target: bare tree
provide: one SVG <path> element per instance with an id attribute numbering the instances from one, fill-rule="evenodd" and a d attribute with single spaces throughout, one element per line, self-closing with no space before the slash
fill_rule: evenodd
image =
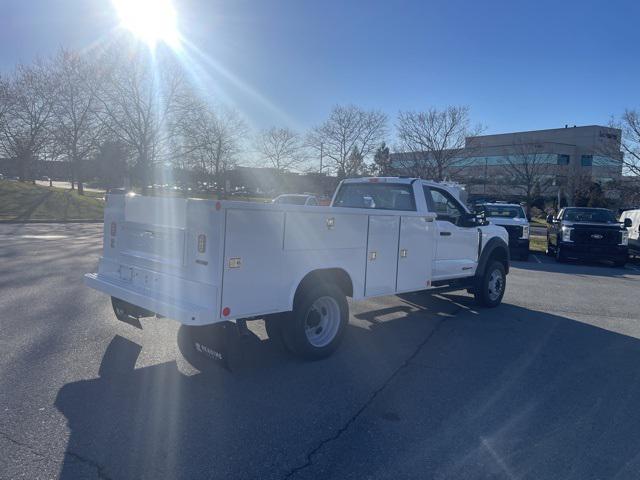
<path id="1" fill-rule="evenodd" d="M 544 152 L 541 142 L 516 140 L 515 145 L 504 157 L 504 169 L 513 193 L 523 197 L 528 207 L 530 207 L 536 196 L 548 194 L 554 187 L 559 187 L 556 183 L 557 174 L 557 159 L 555 155 Z"/>
<path id="2" fill-rule="evenodd" d="M 93 65 L 75 52 L 61 50 L 55 58 L 53 70 L 59 88 L 54 103 L 52 133 L 59 153 L 71 163 L 71 181 L 72 187 L 77 182 L 78 194 L 83 194 L 83 179 L 82 164 L 89 158 L 97 153 L 101 137 L 104 131 L 104 125 L 95 113 L 98 106 L 98 98 L 96 93 L 98 89 L 96 72 Z"/>
<path id="3" fill-rule="evenodd" d="M 4 127 L 4 123 L 7 119 L 6 118 L 6 114 L 9 108 L 10 104 L 10 84 L 7 78 L 2 76 L 0 73 L 0 132 Z"/>
<path id="4" fill-rule="evenodd" d="M 338 105 L 333 108 L 328 119 L 321 125 L 313 129 L 309 135 L 309 145 L 318 150 L 322 149 L 323 155 L 329 159 L 332 167 L 341 178 L 357 175 L 361 172 L 365 160 L 371 155 L 384 139 L 387 134 L 387 117 L 383 112 L 372 110 L 368 111 L 354 105 L 342 106 Z"/>
<path id="5" fill-rule="evenodd" d="M 636 110 L 626 110 L 622 117 L 621 126 L 623 133 L 623 139 L 621 146 L 624 155 L 621 160 L 623 168 L 629 173 L 636 176 L 640 176 L 640 112 Z"/>
<path id="6" fill-rule="evenodd" d="M 50 138 L 50 123 L 56 90 L 56 86 L 51 75 L 49 65 L 39 61 L 30 66 L 18 66 L 15 72 L 3 85 L 0 99 L 2 116 L 0 123 L 0 150 L 5 157 L 17 159 L 21 180 L 33 179 L 33 164 L 38 158 Z"/>
<path id="7" fill-rule="evenodd" d="M 482 125 L 471 126 L 468 106 L 450 106 L 441 111 L 431 108 L 424 112 L 408 111 L 399 112 L 396 125 L 401 148 L 403 152 L 397 156 L 399 167 L 414 176 L 434 179 L 440 181 L 449 176 L 455 176 L 459 170 L 465 166 L 465 159 L 471 155 L 472 150 L 465 148 L 466 137 L 479 135 L 483 129 Z"/>
<path id="8" fill-rule="evenodd" d="M 223 197 L 226 192 L 226 188 L 224 184 L 224 175 L 236 162 L 237 156 L 242 148 L 242 143 L 247 131 L 245 122 L 236 111 L 222 108 L 214 109 L 208 104 L 201 101 L 192 104 L 190 108 L 185 110 L 178 121 L 179 141 L 179 153 L 187 158 L 190 165 L 214 180 L 218 198 Z"/>
<path id="9" fill-rule="evenodd" d="M 162 155 L 168 153 L 168 147 L 174 132 L 175 123 L 172 118 L 178 115 L 178 110 L 185 104 L 181 100 L 185 92 L 182 71 L 169 59 L 157 55 L 151 60 L 149 52 L 137 51 L 127 55 L 112 51 L 105 59 L 104 80 L 96 91 L 100 107 L 95 111 L 111 137 L 127 147 L 134 157 L 135 171 L 144 188 L 150 182 L 153 167 Z"/>
<path id="10" fill-rule="evenodd" d="M 261 159 L 279 172 L 293 169 L 300 166 L 305 160 L 304 153 L 304 144 L 299 134 L 287 128 L 279 128 L 273 127 L 258 134 L 256 141 L 256 147 Z"/>

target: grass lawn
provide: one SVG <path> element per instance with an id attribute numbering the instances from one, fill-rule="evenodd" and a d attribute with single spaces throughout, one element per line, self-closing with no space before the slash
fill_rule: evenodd
<path id="1" fill-rule="evenodd" d="M 100 198 L 104 195 L 86 191 L 86 196 L 79 196 L 77 192 L 53 187 L 53 188 L 14 181 L 0 180 L 0 220 L 28 221 L 32 220 L 47 221 L 102 220 L 104 203 Z"/>

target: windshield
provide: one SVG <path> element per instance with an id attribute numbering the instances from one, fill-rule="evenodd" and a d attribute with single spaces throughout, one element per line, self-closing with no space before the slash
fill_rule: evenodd
<path id="1" fill-rule="evenodd" d="M 416 209 L 411 186 L 406 184 L 388 184 L 366 183 L 344 183 L 338 192 L 334 206 L 340 207 L 364 208 L 390 210 L 415 211 Z"/>
<path id="2" fill-rule="evenodd" d="M 604 209 L 567 209 L 564 214 L 563 220 L 578 222 L 610 223 L 613 223 L 617 221 L 612 211 Z"/>
<path id="3" fill-rule="evenodd" d="M 517 218 L 526 218 L 523 208 L 519 206 L 509 206 L 484 205 L 481 207 L 481 211 L 484 211 L 487 217 Z"/>

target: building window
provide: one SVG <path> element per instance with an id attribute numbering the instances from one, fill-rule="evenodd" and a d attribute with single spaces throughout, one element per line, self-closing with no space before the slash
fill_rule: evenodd
<path id="1" fill-rule="evenodd" d="M 570 156 L 568 155 L 562 154 L 558 154 L 557 159 L 557 165 L 569 165 L 570 160 Z"/>
<path id="2" fill-rule="evenodd" d="M 593 156 L 591 155 L 582 155 L 581 158 L 581 165 L 584 166 L 592 166 L 593 162 Z"/>
<path id="3" fill-rule="evenodd" d="M 613 167 L 622 167 L 622 160 L 616 160 L 616 159 L 604 156 L 594 155 L 592 164 L 596 166 Z"/>

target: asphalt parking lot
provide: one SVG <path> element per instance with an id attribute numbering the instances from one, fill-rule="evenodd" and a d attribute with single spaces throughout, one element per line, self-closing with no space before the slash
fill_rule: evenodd
<path id="1" fill-rule="evenodd" d="M 464 291 L 440 296 L 421 294 L 382 298 L 354 304 L 346 341 L 332 358 L 307 364 L 279 352 L 267 339 L 260 321 L 250 327 L 258 339 L 249 346 L 246 365 L 232 373 L 219 369 L 202 374 L 184 360 L 176 348 L 177 324 L 167 319 L 145 319 L 140 330 L 116 321 L 108 298 L 82 285 L 82 274 L 94 270 L 101 246 L 101 225 L 4 225 L 0 230 L 0 478 L 100 478 L 105 479 L 156 478 L 297 478 L 574 479 L 637 478 L 640 470 L 640 264 L 618 269 L 603 265 L 559 264 L 538 254 L 527 263 L 513 262 L 503 305 L 493 310 L 479 310 Z"/>

